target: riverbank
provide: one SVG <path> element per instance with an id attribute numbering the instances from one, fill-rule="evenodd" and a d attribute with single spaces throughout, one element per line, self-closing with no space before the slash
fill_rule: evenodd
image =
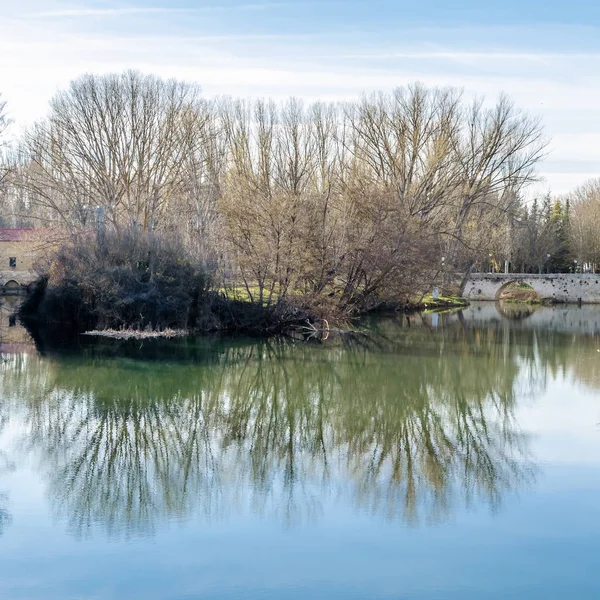
<path id="1" fill-rule="evenodd" d="M 415 309 L 418 310 L 424 310 L 429 311 L 433 310 L 454 309 L 464 308 L 469 305 L 469 301 L 465 298 L 458 296 L 439 296 L 435 298 L 431 295 L 426 295 Z"/>
<path id="2" fill-rule="evenodd" d="M 332 326 L 327 319 L 308 317 L 285 324 L 281 322 L 273 322 L 268 326 L 260 326 L 256 323 L 252 326 L 246 321 L 235 326 L 205 328 L 204 330 L 173 328 L 140 330 L 131 327 L 99 329 L 93 329 L 82 332 L 73 331 L 69 324 L 52 323 L 50 329 L 61 338 L 81 335 L 90 338 L 105 338 L 125 341 L 130 340 L 172 339 L 194 336 L 233 335 L 245 335 L 256 338 L 269 338 L 275 336 L 284 336 L 300 341 L 305 341 L 318 339 L 324 341 L 332 334 L 340 334 L 357 333 L 361 330 L 351 325 L 368 315 L 362 315 L 346 321 L 341 325 L 337 324 Z M 421 312 L 447 312 L 451 310 L 460 310 L 467 307 L 468 303 L 459 298 L 449 299 L 440 298 L 436 301 L 429 301 L 407 306 L 386 307 L 371 311 L 370 315 L 398 314 L 400 313 L 409 315 Z M 31 329 L 32 324 L 37 331 L 41 323 L 38 319 L 25 318 L 24 323 Z"/>
<path id="3" fill-rule="evenodd" d="M 119 329 L 111 328 L 87 331 L 80 334 L 91 337 L 100 337 L 124 340 L 170 339 L 200 334 L 229 333 L 252 333 L 256 335 L 256 331 L 249 331 L 246 326 L 239 331 L 229 329 L 225 330 L 213 329 L 199 332 L 193 330 L 168 328 L 159 330 L 147 329 L 142 330 L 126 327 Z M 348 321 L 343 328 L 331 327 L 328 319 L 307 316 L 301 320 L 289 324 L 288 328 L 277 331 L 265 331 L 263 337 L 283 334 L 298 339 L 310 339 L 317 338 L 325 340 L 331 333 L 357 333 L 355 329 L 348 326 Z M 429 294 L 420 302 L 408 305 L 400 304 L 393 306 L 386 305 L 385 309 L 376 309 L 373 313 L 385 313 L 390 312 L 410 314 L 417 312 L 445 312 L 451 310 L 458 310 L 466 308 L 470 303 L 465 299 L 457 296 L 442 296 L 435 299 Z M 253 305 L 249 300 L 237 301 L 238 302 Z M 351 322 L 361 318 L 357 317 Z"/>

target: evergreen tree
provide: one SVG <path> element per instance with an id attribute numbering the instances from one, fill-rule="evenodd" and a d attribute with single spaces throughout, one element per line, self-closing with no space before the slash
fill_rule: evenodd
<path id="1" fill-rule="evenodd" d="M 568 272 L 572 270 L 574 266 L 569 240 L 569 208 L 563 205 L 560 200 L 556 200 L 552 208 L 547 225 L 551 234 L 553 243 L 554 250 L 551 255 L 550 262 L 550 268 L 552 272 Z"/>

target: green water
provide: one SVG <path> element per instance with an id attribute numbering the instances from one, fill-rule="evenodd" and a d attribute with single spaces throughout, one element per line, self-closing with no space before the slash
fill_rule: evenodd
<path id="1" fill-rule="evenodd" d="M 600 314 L 600 307 L 523 309 L 483 304 L 458 313 L 372 320 L 360 335 L 333 337 L 321 344 L 241 340 L 181 340 L 165 343 L 88 342 L 76 350 L 58 351 L 38 342 L 38 349 L 17 338 L 1 346 L 0 367 L 0 598 L 141 598 L 300 599 L 308 598 L 531 599 L 600 597 Z"/>

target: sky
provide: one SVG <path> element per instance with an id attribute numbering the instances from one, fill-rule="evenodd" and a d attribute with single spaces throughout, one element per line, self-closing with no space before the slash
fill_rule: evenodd
<path id="1" fill-rule="evenodd" d="M 590 178 L 600 176 L 600 2 L 596 0 L 411 0 L 129 0 L 0 0 L 0 92 L 15 123 L 13 132 L 43 117 L 53 94 L 83 72 L 118 72 L 128 68 L 199 82 L 206 96 L 272 97 L 278 100 L 293 96 L 308 100 L 347 100 L 375 90 L 387 92 L 417 80 L 429 86 L 453 86 L 464 90 L 465 96 L 483 96 L 492 103 L 503 90 L 525 111 L 541 118 L 550 139 L 549 154 L 540 167 L 541 182 L 531 193 L 565 193 Z"/>

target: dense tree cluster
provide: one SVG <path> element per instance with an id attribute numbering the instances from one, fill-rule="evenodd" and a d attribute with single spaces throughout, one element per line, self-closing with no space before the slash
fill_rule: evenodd
<path id="1" fill-rule="evenodd" d="M 507 214 L 506 222 L 496 230 L 496 234 L 489 239 L 489 256 L 482 255 L 476 264 L 480 270 L 502 271 L 507 269 L 513 272 L 536 273 L 599 272 L 600 265 L 600 180 L 590 180 L 563 198 L 552 198 L 549 193 L 540 201 L 536 199 L 529 203 L 523 203 L 513 214 Z"/>
<path id="2" fill-rule="evenodd" d="M 569 240 L 572 256 L 577 260 L 579 265 L 583 265 L 590 270 L 596 272 L 600 266 L 600 179 L 596 179 L 587 182 L 574 191 L 570 198 L 572 208 L 569 217 Z"/>
<path id="3" fill-rule="evenodd" d="M 521 191 L 535 179 L 535 166 L 546 150 L 541 124 L 520 111 L 504 96 L 494 104 L 466 100 L 454 89 L 430 89 L 416 85 L 342 104 L 305 104 L 295 98 L 281 104 L 266 100 L 203 99 L 197 85 L 131 72 L 106 76 L 84 75 L 54 97 L 47 117 L 25 132 L 13 156 L 14 166 L 4 197 L 3 218 L 15 225 L 29 224 L 77 229 L 101 226 L 120 234 L 134 229 L 177 240 L 194 261 L 203 265 L 215 288 L 248 298 L 261 305 L 274 305 L 285 299 L 323 313 L 355 314 L 384 303 L 403 303 L 419 297 L 446 273 L 464 272 L 502 260 L 531 269 L 548 266 L 542 256 L 550 253 L 553 269 L 563 260 L 548 244 L 546 230 L 569 218 L 546 216 L 545 208 L 524 210 Z M 506 239 L 533 227 L 537 237 L 529 249 L 506 247 Z"/>
<path id="4" fill-rule="evenodd" d="M 532 273 L 559 272 L 572 272 L 575 267 L 569 239 L 570 225 L 570 201 L 552 200 L 551 196 L 546 194 L 541 204 L 535 198 L 529 206 L 525 205 L 508 220 L 506 229 L 507 237 L 506 247 L 498 249 L 495 256 L 504 257 L 504 261 L 509 261 L 510 270 L 515 272 Z"/>

